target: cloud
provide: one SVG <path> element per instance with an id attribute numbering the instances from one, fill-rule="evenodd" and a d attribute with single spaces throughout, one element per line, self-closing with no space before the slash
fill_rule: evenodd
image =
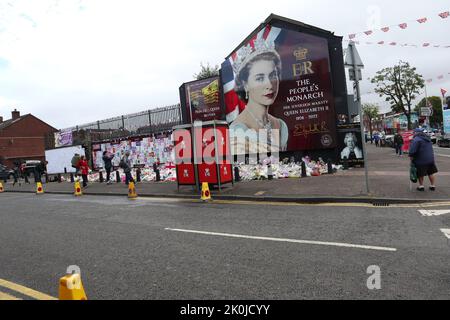
<path id="1" fill-rule="evenodd" d="M 43 0 L 37 1 L 11 0 L 0 4 L 0 96 L 0 108 L 9 107 L 12 102 L 20 104 L 20 108 L 37 115 L 59 128 L 90 122 L 156 107 L 178 103 L 179 99 L 178 87 L 184 82 L 191 81 L 200 68 L 200 62 L 220 65 L 224 58 L 271 13 L 277 14 L 329 30 L 346 37 L 350 33 L 367 31 L 368 25 L 391 25 L 426 16 L 431 17 L 426 24 L 412 24 L 405 30 L 396 29 L 387 34 L 376 32 L 366 41 L 384 40 L 415 43 L 428 42 L 441 44 L 445 39 L 441 36 L 446 30 L 448 22 L 439 18 L 431 19 L 444 9 L 440 3 L 431 2 L 405 7 L 403 2 L 381 1 L 351 1 L 351 12 L 348 5 L 336 6 L 334 1 L 318 0 L 314 2 L 301 0 L 259 1 L 260 2 L 230 0 L 222 5 L 204 0 L 191 1 L 103 0 L 90 1 L 70 0 Z M 364 78 L 371 77 L 381 68 L 394 65 L 401 59 L 410 62 L 427 78 L 436 77 L 445 72 L 446 78 L 429 86 L 429 94 L 436 94 L 442 85 L 448 86 L 449 50 L 435 48 L 419 49 L 362 45 L 357 47 L 366 67 L 363 71 Z M 368 80 L 361 83 L 363 93 L 374 88 Z M 381 100 L 376 95 L 364 95 L 364 99 Z"/>

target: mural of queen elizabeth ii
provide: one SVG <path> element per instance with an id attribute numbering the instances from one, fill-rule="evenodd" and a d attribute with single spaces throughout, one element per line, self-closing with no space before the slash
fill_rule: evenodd
<path id="1" fill-rule="evenodd" d="M 256 39 L 253 46 L 248 45 L 238 52 L 238 57 L 233 66 L 235 74 L 235 91 L 241 100 L 246 103 L 245 108 L 230 125 L 230 132 L 232 140 L 232 148 L 236 148 L 236 144 L 244 141 L 239 137 L 246 137 L 246 145 L 244 151 L 237 151 L 237 153 L 257 153 L 262 150 L 266 150 L 271 147 L 276 147 L 278 152 L 286 150 L 289 136 L 288 127 L 284 121 L 269 114 L 269 110 L 276 100 L 279 90 L 281 71 L 281 59 L 275 48 L 274 44 L 261 39 Z"/>

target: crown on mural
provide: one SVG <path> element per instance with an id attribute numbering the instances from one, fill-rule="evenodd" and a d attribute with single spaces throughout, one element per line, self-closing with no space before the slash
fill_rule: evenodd
<path id="1" fill-rule="evenodd" d="M 305 60 L 309 51 L 307 48 L 303 48 L 301 47 L 297 49 L 293 53 L 297 60 L 297 61 L 301 60 Z"/>
<path id="2" fill-rule="evenodd" d="M 233 70 L 237 75 L 245 65 L 258 55 L 269 52 L 274 54 L 281 60 L 279 55 L 275 49 L 275 43 L 272 41 L 267 41 L 263 39 L 255 39 L 253 48 L 250 44 L 245 46 L 238 50 L 236 58 L 233 63 Z"/>

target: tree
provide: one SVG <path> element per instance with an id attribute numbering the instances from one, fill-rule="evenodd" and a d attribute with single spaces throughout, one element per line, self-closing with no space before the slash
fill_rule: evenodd
<path id="1" fill-rule="evenodd" d="M 385 100 L 391 104 L 392 111 L 398 113 L 403 112 L 407 118 L 408 124 L 408 130 L 412 130 L 411 121 L 411 110 L 412 102 L 420 92 L 424 85 L 424 80 L 422 76 L 416 73 L 416 68 L 409 66 L 411 65 L 407 62 L 400 61 L 399 64 L 393 67 L 385 68 L 377 72 L 374 78 L 370 79 L 372 83 L 376 84 L 375 92 L 379 94 L 381 98 L 385 96 Z"/>
<path id="2" fill-rule="evenodd" d="M 372 121 L 379 116 L 379 106 L 375 104 L 367 103 L 365 105 L 364 103 L 362 107 L 363 115 L 368 118 L 369 125 L 370 137 L 372 137 Z"/>
<path id="3" fill-rule="evenodd" d="M 442 104 L 442 100 L 440 97 L 436 96 L 431 96 L 433 97 L 428 97 L 428 100 L 431 105 L 433 109 L 433 114 L 430 118 L 430 125 L 435 128 L 438 128 L 443 123 Z M 427 107 L 426 102 L 426 98 L 423 98 L 416 106 L 414 110 L 420 114 L 420 109 L 426 107 Z"/>
<path id="4" fill-rule="evenodd" d="M 204 66 L 202 62 L 201 64 L 200 62 L 201 70 L 198 74 L 194 74 L 194 76 L 197 80 L 201 80 L 207 78 L 220 75 L 219 74 L 219 66 L 217 65 L 213 67 L 212 68 L 208 62 L 206 66 Z"/>

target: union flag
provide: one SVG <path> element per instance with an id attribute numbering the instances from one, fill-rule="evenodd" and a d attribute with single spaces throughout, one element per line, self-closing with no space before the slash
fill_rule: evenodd
<path id="1" fill-rule="evenodd" d="M 408 25 L 406 24 L 408 23 L 403 23 L 398 26 L 402 29 L 406 29 Z"/>
<path id="2" fill-rule="evenodd" d="M 424 18 L 418 19 L 417 22 L 422 23 L 426 23 L 428 19 L 426 17 Z"/>
<path id="3" fill-rule="evenodd" d="M 441 88 L 441 92 L 443 97 L 445 97 L 445 95 L 447 92 L 445 89 Z"/>
<path id="4" fill-rule="evenodd" d="M 389 27 L 385 27 L 381 29 L 383 32 L 387 32 L 391 29 Z"/>

